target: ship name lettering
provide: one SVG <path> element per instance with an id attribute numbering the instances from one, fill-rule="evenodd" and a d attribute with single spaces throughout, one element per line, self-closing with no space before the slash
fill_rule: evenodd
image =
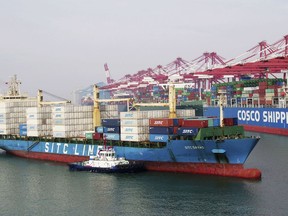
<path id="1" fill-rule="evenodd" d="M 279 120 L 282 124 L 284 123 L 288 124 L 288 112 L 271 111 L 263 111 L 263 122 L 275 123 L 279 123 Z"/>
<path id="2" fill-rule="evenodd" d="M 66 142 L 63 146 L 63 154 L 68 154 L 68 153 L 67 149 L 68 145 Z"/>
<path id="3" fill-rule="evenodd" d="M 49 152 L 49 143 L 47 142 L 46 141 L 44 151 L 47 152 Z"/>
<path id="4" fill-rule="evenodd" d="M 61 143 L 57 143 L 56 146 L 57 144 L 57 155 L 59 152 L 59 148 L 60 150 Z"/>
<path id="5" fill-rule="evenodd" d="M 77 147 L 78 149 L 78 144 L 75 145 L 75 150 L 74 154 L 77 155 L 79 155 L 79 151 L 78 153 L 77 149 L 78 151 Z"/>
<path id="6" fill-rule="evenodd" d="M 90 145 L 89 145 L 87 154 L 89 155 L 93 155 L 94 153 L 94 146 Z"/>
<path id="7" fill-rule="evenodd" d="M 83 145 L 83 149 L 82 154 L 84 157 L 85 153 L 85 149 L 86 145 Z"/>
<path id="8" fill-rule="evenodd" d="M 204 150 L 204 146 L 201 146 L 193 145 L 191 146 L 185 146 L 185 149 L 190 150 Z"/>
<path id="9" fill-rule="evenodd" d="M 252 111 L 248 110 L 246 111 L 244 110 L 239 110 L 237 114 L 237 116 L 239 120 L 248 121 L 254 121 L 259 122 L 260 120 L 260 112 L 258 111 L 250 110 Z"/>

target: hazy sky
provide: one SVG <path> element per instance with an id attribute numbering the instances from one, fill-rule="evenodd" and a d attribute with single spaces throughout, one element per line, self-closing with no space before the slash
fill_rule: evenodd
<path id="1" fill-rule="evenodd" d="M 79 89 L 101 81 L 106 81 L 103 64 L 107 62 L 113 79 L 118 79 L 127 74 L 132 74 L 149 67 L 153 68 L 160 64 L 165 65 L 180 57 L 186 60 L 192 60 L 201 55 L 206 51 L 210 52 L 214 51 L 228 59 L 240 55 L 264 39 L 269 43 L 275 42 L 288 33 L 288 0 L 141 0 L 7 0 L 0 0 L 0 91 L 3 92 L 4 88 L 3 82 L 8 80 L 13 74 L 17 74 L 22 83 L 22 90 L 35 95 L 38 88 L 65 97 L 71 97 L 73 90 Z"/>

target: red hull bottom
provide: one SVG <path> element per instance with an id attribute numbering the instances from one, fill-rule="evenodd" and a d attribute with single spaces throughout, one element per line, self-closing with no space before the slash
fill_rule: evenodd
<path id="1" fill-rule="evenodd" d="M 221 176 L 242 178 L 249 179 L 261 179 L 261 171 L 257 169 L 244 169 L 243 165 L 229 164 L 223 164 L 201 163 L 187 163 L 165 162 L 149 162 L 145 161 L 144 163 L 147 170 L 153 171 L 172 172 L 176 172 L 197 174 L 214 175 Z M 10 151 L 9 153 L 19 157 L 57 162 L 68 163 L 77 162 L 90 159 L 89 157 L 66 155 L 53 154 L 33 152 L 17 151 Z"/>
<path id="2" fill-rule="evenodd" d="M 201 163 L 185 163 L 165 162 L 145 162 L 145 167 L 147 170 L 154 171 L 177 172 L 198 174 L 213 175 L 221 176 L 232 177 L 233 177 L 249 179 L 261 179 L 261 171 L 257 169 L 246 169 L 242 166 L 244 165 L 228 164 L 223 164 Z"/>
<path id="3" fill-rule="evenodd" d="M 262 127 L 258 126 L 244 125 L 243 125 L 245 130 L 249 131 L 265 133 L 273 134 L 278 135 L 288 136 L 288 129 L 276 128 L 267 127 L 263 126 Z"/>
<path id="4" fill-rule="evenodd" d="M 42 160 L 49 161 L 66 163 L 81 162 L 79 161 L 89 160 L 89 157 L 87 156 L 76 156 L 72 155 L 56 154 L 43 153 L 35 152 L 17 151 L 11 151 L 7 152 L 9 153 L 16 156 L 25 158 Z"/>

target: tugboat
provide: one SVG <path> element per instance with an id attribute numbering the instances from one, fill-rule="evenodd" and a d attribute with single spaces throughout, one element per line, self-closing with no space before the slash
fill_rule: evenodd
<path id="1" fill-rule="evenodd" d="M 129 173 L 142 171 L 145 169 L 144 168 L 143 164 L 135 161 L 129 161 L 122 157 L 118 158 L 116 157 L 115 150 L 112 148 L 107 148 L 109 149 L 104 148 L 104 150 L 100 150 L 97 156 L 90 156 L 90 159 L 87 161 L 72 163 L 68 164 L 70 172 L 71 171 L 86 171 L 98 173 Z"/>

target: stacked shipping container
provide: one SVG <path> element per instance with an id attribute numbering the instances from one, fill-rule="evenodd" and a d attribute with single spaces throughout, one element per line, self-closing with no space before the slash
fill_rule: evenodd
<path id="1" fill-rule="evenodd" d="M 219 94 L 219 89 L 225 90 L 226 104 L 230 106 L 266 106 L 277 105 L 279 101 L 279 97 L 281 97 L 283 93 L 283 84 L 286 84 L 280 79 L 269 79 L 265 80 L 251 80 L 231 83 L 227 83 L 223 86 L 219 85 L 212 86 L 211 91 L 211 96 L 212 100 L 207 100 L 207 105 L 217 105 L 217 101 L 219 100 L 218 92 Z"/>
<path id="2" fill-rule="evenodd" d="M 51 136 L 52 136 L 52 124 L 51 107 L 31 107 L 26 109 L 26 116 L 27 132 L 27 136 L 32 137 Z"/>
<path id="3" fill-rule="evenodd" d="M 21 100 L 17 101 L 10 101 L 0 102 L 0 134 L 3 135 L 15 134 L 19 136 L 20 132 L 19 124 L 26 124 L 26 108 L 30 107 L 34 107 L 37 106 L 37 101 L 23 100 L 24 101 Z"/>
<path id="4" fill-rule="evenodd" d="M 53 137 L 63 138 L 72 137 L 83 137 L 85 136 L 84 131 L 94 131 L 93 128 L 93 107 L 89 106 L 77 106 L 67 105 L 65 106 L 58 106 L 52 107 L 52 127 Z"/>

